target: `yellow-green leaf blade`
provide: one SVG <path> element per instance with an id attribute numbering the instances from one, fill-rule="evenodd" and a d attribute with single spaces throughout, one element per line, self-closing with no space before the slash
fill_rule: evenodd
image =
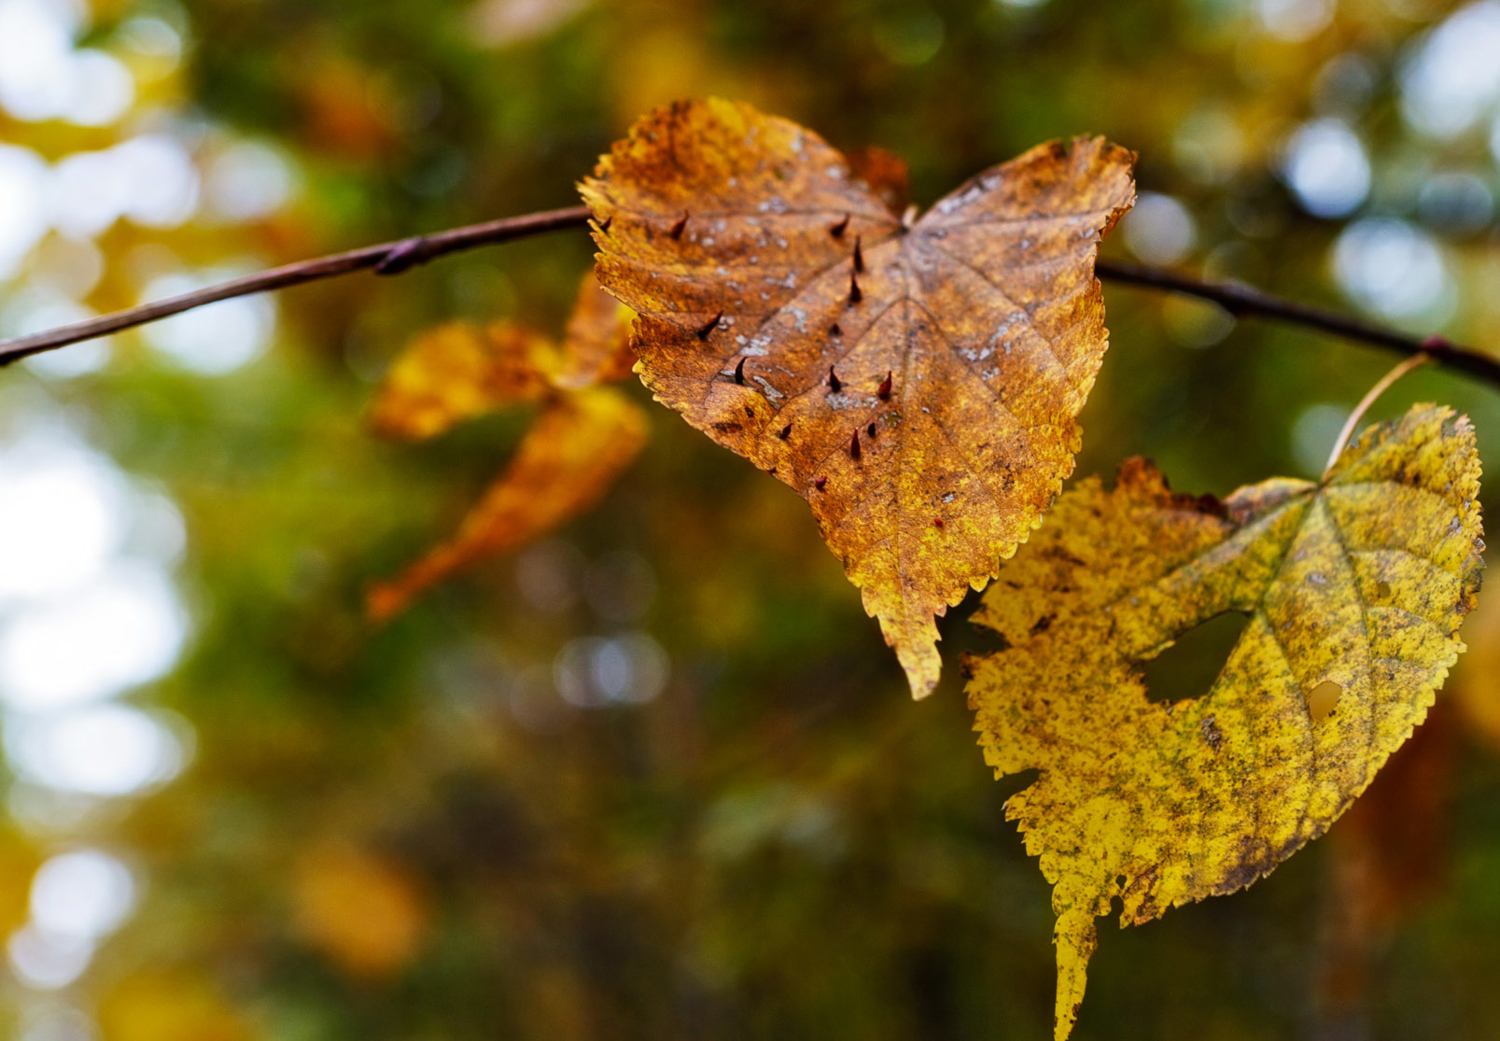
<path id="1" fill-rule="evenodd" d="M 1375 426 L 1347 450 L 1322 484 L 1275 480 L 1240 490 L 1223 504 L 1172 495 L 1149 463 L 1127 463 L 1113 492 L 1091 479 L 1061 499 L 1045 527 L 1002 571 L 975 620 L 1006 638 L 1006 650 L 972 661 L 969 694 L 986 759 L 1001 774 L 1037 768 L 1041 777 L 1006 805 L 1054 888 L 1059 968 L 1058 1037 L 1070 1032 L 1094 936 L 1093 918 L 1121 898 L 1122 924 L 1149 921 L 1170 907 L 1247 886 L 1329 827 L 1421 720 L 1459 651 L 1458 624 L 1474 603 L 1480 571 L 1479 465 L 1469 424 L 1445 409 L 1419 405 L 1396 423 Z M 1202 697 L 1169 704 L 1149 701 L 1137 667 L 1197 624 L 1230 609 L 1250 617 L 1213 687 Z"/>

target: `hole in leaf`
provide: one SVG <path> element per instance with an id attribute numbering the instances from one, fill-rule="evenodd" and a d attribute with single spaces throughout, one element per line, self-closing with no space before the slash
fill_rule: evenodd
<path id="1" fill-rule="evenodd" d="M 1179 635 L 1174 643 L 1155 658 L 1140 664 L 1147 689 L 1147 696 L 1153 701 L 1174 701 L 1198 697 L 1208 693 L 1249 621 L 1248 615 L 1232 611 L 1218 615 Z"/>
<path id="2" fill-rule="evenodd" d="M 1310 715 L 1314 722 L 1318 722 L 1328 717 L 1333 711 L 1342 692 L 1341 686 L 1332 680 L 1325 680 L 1316 686 L 1307 696 L 1307 703 Z"/>

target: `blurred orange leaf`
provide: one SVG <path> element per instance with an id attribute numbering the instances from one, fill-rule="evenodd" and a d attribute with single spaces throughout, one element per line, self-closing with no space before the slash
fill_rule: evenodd
<path id="1" fill-rule="evenodd" d="M 866 146 L 846 153 L 851 175 L 878 197 L 888 210 L 895 214 L 902 214 L 911 203 L 908 165 L 901 157 L 885 149 L 874 146 Z"/>
<path id="2" fill-rule="evenodd" d="M 522 545 L 587 509 L 599 500 L 644 445 L 648 427 L 641 409 L 616 391 L 598 388 L 558 397 L 542 413 L 524 437 L 511 463 L 465 518 L 456 536 L 428 553 L 391 582 L 379 584 L 369 593 L 368 611 L 375 620 L 385 620 L 400 612 L 415 596 L 433 584 L 484 557 Z"/>
<path id="3" fill-rule="evenodd" d="M 538 401 L 548 393 L 551 344 L 541 333 L 504 321 L 483 329 L 466 323 L 448 323 L 432 329 L 418 337 L 394 365 L 380 389 L 371 410 L 371 425 L 383 435 L 418 440 L 437 436 L 462 421 L 480 416 L 503 406 Z"/>
<path id="4" fill-rule="evenodd" d="M 554 345 L 543 334 L 506 322 L 483 330 L 460 323 L 441 326 L 417 338 L 379 389 L 370 422 L 379 432 L 414 439 L 428 438 L 462 421 L 507 405 L 543 401 L 545 405 L 506 469 L 466 517 L 455 537 L 432 550 L 392 581 L 376 585 L 367 595 L 367 613 L 375 622 L 391 619 L 428 587 L 487 556 L 518 547 L 593 506 L 641 449 L 649 427 L 642 411 L 622 395 L 597 387 L 629 376 L 634 358 L 627 335 L 632 312 L 602 290 L 591 272 L 584 278 L 561 345 Z"/>
<path id="5" fill-rule="evenodd" d="M 1466 735 L 1486 745 L 1493 751 L 1500 751 L 1500 597 L 1484 598 L 1466 623 L 1465 634 L 1469 650 L 1455 671 L 1451 687 L 1457 707 L 1464 717 Z"/>
<path id="6" fill-rule="evenodd" d="M 915 696 L 930 694 L 940 674 L 935 617 L 986 581 L 1036 525 L 1071 470 L 1080 437 L 1075 418 L 1087 398 L 1107 345 L 1101 291 L 1092 269 L 1100 237 L 1133 202 L 1132 154 L 1097 137 L 1044 145 L 975 177 L 908 226 L 885 198 L 904 178 L 889 160 L 868 160 L 875 186 L 858 180 L 849 160 L 810 131 L 742 104 L 713 99 L 663 108 L 639 121 L 581 187 L 595 220 L 599 281 L 639 313 L 633 332 L 639 372 L 654 394 L 710 437 L 774 474 L 809 500 L 823 534 L 896 650 Z"/>
<path id="7" fill-rule="evenodd" d="M 552 383 L 561 389 L 577 389 L 624 380 L 632 374 L 635 358 L 629 342 L 630 323 L 635 314 L 602 288 L 591 272 L 581 284 L 573 313 L 567 324 Z"/>

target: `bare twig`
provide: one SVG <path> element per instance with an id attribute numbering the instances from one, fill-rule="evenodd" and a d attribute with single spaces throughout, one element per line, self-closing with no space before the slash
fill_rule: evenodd
<path id="1" fill-rule="evenodd" d="M 0 366 L 43 352 L 159 320 L 218 301 L 275 290 L 369 268 L 381 275 L 397 275 L 425 262 L 447 254 L 558 229 L 585 225 L 589 214 L 586 207 L 578 206 L 497 220 L 290 264 L 111 314 L 96 317 L 48 331 L 0 342 Z"/>
<path id="2" fill-rule="evenodd" d="M 286 265 L 152 303 L 31 335 L 0 342 L 0 367 L 35 354 L 142 325 L 218 301 L 265 292 L 367 269 L 382 275 L 395 275 L 443 255 L 559 229 L 586 226 L 589 214 L 585 207 L 577 206 L 501 219 Z M 1236 316 L 1256 316 L 1309 328 L 1410 355 L 1427 354 L 1438 362 L 1500 387 L 1500 359 L 1453 344 L 1438 336 L 1421 339 L 1332 310 L 1291 302 L 1241 284 L 1205 281 L 1171 271 L 1127 263 L 1100 260 L 1095 267 L 1101 279 L 1188 295 L 1215 302 Z"/>
<path id="3" fill-rule="evenodd" d="M 1500 388 L 1500 359 L 1472 349 L 1458 346 L 1439 336 L 1418 338 L 1335 311 L 1285 300 L 1243 284 L 1205 281 L 1166 270 L 1127 263 L 1101 260 L 1096 265 L 1097 274 L 1104 279 L 1192 296 L 1219 304 L 1236 317 L 1255 316 L 1319 330 L 1347 339 L 1385 348 L 1409 355 L 1427 354 L 1440 363 L 1472 375 Z"/>

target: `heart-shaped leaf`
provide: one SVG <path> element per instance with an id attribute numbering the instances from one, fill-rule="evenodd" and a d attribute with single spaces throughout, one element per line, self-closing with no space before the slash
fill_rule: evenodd
<path id="1" fill-rule="evenodd" d="M 1132 153 L 1094 137 L 1044 145 L 975 177 L 911 223 L 885 205 L 890 175 L 874 188 L 856 177 L 847 158 L 808 130 L 745 105 L 713 99 L 666 107 L 641 120 L 581 187 L 594 218 L 600 282 L 639 314 L 633 338 L 642 378 L 658 398 L 716 441 L 782 479 L 810 502 L 823 534 L 896 650 L 915 696 L 930 694 L 940 675 L 935 617 L 986 581 L 1033 529 L 1070 472 L 1080 436 L 1075 418 L 1087 398 L 1107 345 L 1101 291 L 1093 269 L 1099 239 L 1133 202 Z"/>

